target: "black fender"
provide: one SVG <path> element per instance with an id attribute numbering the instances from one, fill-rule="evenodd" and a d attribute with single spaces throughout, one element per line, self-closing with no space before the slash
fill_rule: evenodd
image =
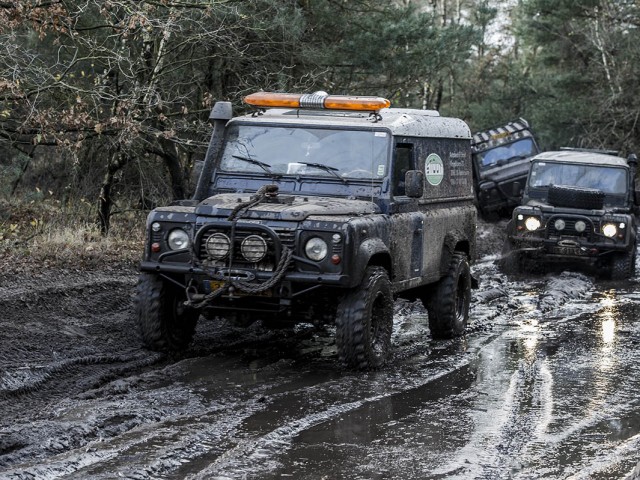
<path id="1" fill-rule="evenodd" d="M 474 252 L 473 253 L 474 246 L 473 242 L 469 240 L 468 236 L 463 232 L 459 230 L 452 230 L 445 237 L 441 253 L 440 265 L 439 267 L 440 277 L 444 276 L 448 270 L 454 253 L 459 252 L 463 253 L 467 256 L 467 260 L 471 262 L 473 258 Z M 478 280 L 472 277 L 472 288 L 478 288 Z"/>
<path id="2" fill-rule="evenodd" d="M 375 237 L 365 239 L 359 246 L 355 258 L 353 267 L 354 275 L 353 274 L 354 285 L 358 285 L 362 282 L 366 268 L 370 265 L 374 265 L 384 267 L 389 274 L 389 278 L 393 278 L 391 256 L 388 247 L 381 238 Z"/>

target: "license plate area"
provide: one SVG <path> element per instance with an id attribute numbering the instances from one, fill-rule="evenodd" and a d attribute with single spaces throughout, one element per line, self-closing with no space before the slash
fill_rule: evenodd
<path id="1" fill-rule="evenodd" d="M 559 255 L 574 256 L 583 256 L 587 255 L 587 251 L 582 249 L 581 247 L 567 246 L 555 246 L 551 248 L 550 253 Z"/>

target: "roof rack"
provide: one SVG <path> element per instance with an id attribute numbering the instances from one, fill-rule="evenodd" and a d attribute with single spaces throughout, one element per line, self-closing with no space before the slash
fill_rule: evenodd
<path id="1" fill-rule="evenodd" d="M 573 151 L 591 153 L 597 153 L 615 156 L 619 156 L 619 151 L 607 149 L 593 149 L 589 148 L 571 147 L 560 147 L 560 151 Z"/>
<path id="2" fill-rule="evenodd" d="M 528 122 L 523 117 L 500 125 L 476 132 L 472 138 L 472 146 L 492 141 L 499 141 L 518 132 L 528 132 L 531 128 Z M 523 133 L 523 136 L 528 135 Z"/>

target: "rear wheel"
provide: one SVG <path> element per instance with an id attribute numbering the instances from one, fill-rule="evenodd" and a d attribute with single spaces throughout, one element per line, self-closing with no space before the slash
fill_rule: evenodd
<path id="1" fill-rule="evenodd" d="M 185 350 L 192 340 L 199 314 L 197 310 L 186 308 L 184 304 L 185 297 L 183 292 L 175 286 L 164 281 L 156 274 L 141 273 L 139 277 L 135 302 L 135 313 L 139 331 L 145 346 L 154 351 L 173 352 Z"/>
<path id="2" fill-rule="evenodd" d="M 374 369 L 383 366 L 389 358 L 391 346 L 391 337 L 393 322 L 393 298 L 390 281 L 384 267 L 367 267 L 362 283 L 346 295 L 339 303 L 336 315 L 336 340 L 339 358 L 348 368 L 363 369 Z"/>
<path id="3" fill-rule="evenodd" d="M 428 312 L 430 330 L 433 338 L 452 338 L 463 333 L 468 321 L 471 292 L 471 277 L 469 264 L 465 255 L 461 253 L 455 253 L 452 257 L 447 273 L 438 283 L 422 300 Z"/>

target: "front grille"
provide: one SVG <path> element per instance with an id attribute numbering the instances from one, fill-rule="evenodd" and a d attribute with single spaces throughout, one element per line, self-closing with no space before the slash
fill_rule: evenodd
<path id="1" fill-rule="evenodd" d="M 566 236 L 575 236 L 583 238 L 590 238 L 594 229 L 592 222 L 587 218 L 568 218 L 560 216 L 553 216 L 547 223 L 547 231 L 549 237 Z M 577 221 L 585 222 L 586 229 L 582 232 L 578 232 L 575 227 Z M 565 227 L 561 230 L 556 229 L 555 224 L 558 219 L 565 221 Z"/>

